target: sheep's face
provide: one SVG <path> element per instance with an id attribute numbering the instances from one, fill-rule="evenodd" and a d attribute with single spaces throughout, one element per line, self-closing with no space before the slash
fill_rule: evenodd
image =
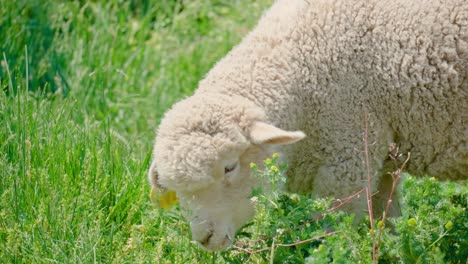
<path id="1" fill-rule="evenodd" d="M 261 114 L 249 111 L 245 105 L 237 104 L 237 109 L 216 100 L 212 102 L 208 99 L 203 99 L 203 107 L 197 104 L 202 102 L 192 98 L 176 105 L 163 119 L 159 128 L 154 150 L 154 159 L 150 169 L 149 177 L 154 189 L 169 189 L 176 192 L 186 218 L 190 221 L 192 233 L 192 239 L 196 241 L 204 248 L 210 250 L 221 250 L 231 245 L 236 231 L 250 220 L 254 213 L 254 207 L 250 200 L 252 188 L 258 186 L 258 179 L 251 177 L 250 163 L 262 164 L 263 160 L 271 154 L 271 145 L 286 144 L 296 142 L 304 137 L 303 132 L 288 132 L 257 120 Z"/>
<path id="2" fill-rule="evenodd" d="M 251 219 L 254 213 L 254 208 L 249 198 L 251 194 L 251 189 L 258 184 L 256 179 L 250 176 L 249 159 L 254 153 L 260 156 L 266 155 L 263 151 L 254 147 L 230 151 L 226 152 L 208 168 L 207 169 L 214 180 L 209 182 L 206 187 L 195 190 L 181 190 L 177 192 L 180 200 L 180 205 L 184 210 L 186 218 L 190 221 L 192 233 L 192 239 L 196 241 L 205 248 L 209 250 L 217 250 L 224 249 L 232 243 L 236 231 Z"/>

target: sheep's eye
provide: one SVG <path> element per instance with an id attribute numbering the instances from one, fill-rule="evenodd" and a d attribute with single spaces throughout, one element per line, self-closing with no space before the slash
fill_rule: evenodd
<path id="1" fill-rule="evenodd" d="M 237 166 L 237 162 L 235 163 L 234 163 L 231 165 L 226 166 L 224 170 L 225 172 L 225 174 L 227 174 L 233 171 L 234 171 Z"/>

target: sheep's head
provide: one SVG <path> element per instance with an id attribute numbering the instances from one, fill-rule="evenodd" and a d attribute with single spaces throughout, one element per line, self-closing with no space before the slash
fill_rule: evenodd
<path id="1" fill-rule="evenodd" d="M 214 94 L 209 95 L 196 95 L 178 103 L 165 115 L 158 129 L 149 176 L 153 190 L 160 192 L 171 190 L 176 192 L 185 215 L 191 224 L 192 238 L 207 250 L 221 250 L 231 245 L 236 231 L 253 217 L 254 209 L 249 197 L 258 180 L 252 177 L 249 165 L 252 162 L 259 164 L 273 152 L 272 146 L 297 142 L 305 136 L 302 132 L 287 132 L 264 122 L 265 116 L 259 108 L 244 99 Z"/>

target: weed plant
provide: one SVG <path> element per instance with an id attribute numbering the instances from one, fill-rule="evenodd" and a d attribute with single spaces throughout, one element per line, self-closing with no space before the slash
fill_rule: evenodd
<path id="1" fill-rule="evenodd" d="M 256 203 L 257 213 L 255 220 L 238 233 L 237 242 L 231 250 L 220 255 L 229 263 L 241 263 L 247 261 L 254 263 L 372 263 L 372 242 L 369 224 L 364 222 L 357 226 L 353 225 L 353 216 L 339 210 L 345 200 L 315 199 L 310 195 L 284 193 L 281 188 L 284 181 L 281 171 L 287 166 L 278 164 L 277 154 L 265 161 L 261 170 L 254 164 L 250 164 L 255 175 L 271 183 L 267 188 L 254 188 L 252 199 Z M 415 178 L 409 175 L 404 175 L 401 189 L 403 208 L 401 217 L 389 219 L 388 223 L 383 223 L 380 216 L 376 216 L 375 226 L 383 230 L 378 259 L 378 263 L 465 263 L 468 258 L 468 215 L 467 211 L 468 191 L 466 186 L 453 183 L 442 183 L 432 178 Z M 386 228 L 387 224 L 395 228 Z"/>

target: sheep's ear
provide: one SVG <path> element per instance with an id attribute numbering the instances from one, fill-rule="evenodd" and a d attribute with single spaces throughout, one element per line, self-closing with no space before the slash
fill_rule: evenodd
<path id="1" fill-rule="evenodd" d="M 305 134 L 301 131 L 286 131 L 271 125 L 261 122 L 254 122 L 250 129 L 250 138 L 253 144 L 269 144 L 274 145 L 291 144 L 301 140 L 305 138 Z"/>
<path id="2" fill-rule="evenodd" d="M 178 202 L 178 199 L 175 191 L 168 190 L 159 185 L 158 180 L 158 174 L 153 161 L 150 167 L 148 175 L 149 180 L 151 184 L 150 200 L 155 208 L 161 208 L 167 210 L 169 209 Z"/>

